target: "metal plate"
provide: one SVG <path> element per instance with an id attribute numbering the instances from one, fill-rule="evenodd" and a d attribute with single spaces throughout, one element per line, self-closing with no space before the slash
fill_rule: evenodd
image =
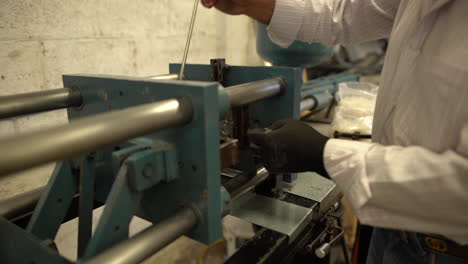
<path id="1" fill-rule="evenodd" d="M 304 173 L 299 173 L 297 179 L 290 184 L 284 185 L 284 192 L 307 198 L 319 202 L 319 217 L 338 200 L 342 196 L 334 182 L 316 173 L 312 172 L 306 172 Z"/>
<path id="2" fill-rule="evenodd" d="M 255 224 L 278 232 L 289 236 L 289 240 L 290 242 L 294 241 L 297 236 L 312 219 L 314 209 L 315 205 L 310 208 L 300 206 L 275 199 L 251 193 L 248 193 L 238 200 L 236 202 L 231 211 L 231 215 L 235 216 Z"/>

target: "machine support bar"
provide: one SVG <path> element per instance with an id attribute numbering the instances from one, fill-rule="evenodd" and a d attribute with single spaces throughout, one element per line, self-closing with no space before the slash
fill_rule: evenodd
<path id="1" fill-rule="evenodd" d="M 178 80 L 179 78 L 179 74 L 163 74 L 165 75 L 150 76 L 146 77 L 154 80 Z"/>
<path id="2" fill-rule="evenodd" d="M 86 262 L 87 264 L 108 263 L 112 263 L 116 264 L 121 263 L 140 263 L 179 237 L 187 233 L 194 228 L 198 221 L 197 215 L 192 208 L 185 208 L 180 210 L 172 216 L 146 229 L 128 240 L 122 242 Z"/>
<path id="3" fill-rule="evenodd" d="M 76 106 L 76 107 L 81 105 L 82 101 L 81 93 L 78 89 L 66 88 L 59 88 L 61 89 L 56 89 L 44 91 L 4 96 L 0 96 L 0 119 L 5 118 L 9 118 L 17 116 L 64 108 Z"/>
<path id="4" fill-rule="evenodd" d="M 64 160 L 107 146 L 170 127 L 188 123 L 191 119 L 193 110 L 191 101 L 187 96 L 177 99 L 170 99 L 148 104 L 127 108 L 122 110 L 114 111 L 80 119 L 64 125 L 18 136 L 7 138 L 0 140 L 0 149 L 8 150 L 8 155 L 0 155 L 0 176 L 29 168 L 49 162 L 59 160 Z"/>
<path id="5" fill-rule="evenodd" d="M 7 199 L 0 201 L 0 215 L 8 220 L 13 220 L 18 217 L 20 217 L 31 212 L 36 205 L 41 195 L 44 190 L 44 187 L 40 187 L 24 193 L 22 193 Z"/>
<path id="6" fill-rule="evenodd" d="M 94 192 L 95 170 L 94 155 L 87 155 L 80 160 L 80 166 L 79 189 L 80 194 L 79 198 L 78 239 L 77 256 L 79 258 L 83 256 L 89 241 L 90 241 L 92 234 L 92 218 L 94 206 Z"/>
<path id="7" fill-rule="evenodd" d="M 303 99 L 300 104 L 300 112 L 304 112 L 303 111 L 315 108 L 317 105 L 317 103 L 315 99 L 313 98 L 305 98 L 307 99 Z"/>
<path id="8" fill-rule="evenodd" d="M 226 88 L 227 95 L 228 94 L 231 107 L 236 107 L 254 102 L 263 99 L 274 96 L 281 93 L 284 88 L 285 90 L 286 84 L 284 79 L 280 77 L 268 79 L 252 82 L 246 83 Z"/>

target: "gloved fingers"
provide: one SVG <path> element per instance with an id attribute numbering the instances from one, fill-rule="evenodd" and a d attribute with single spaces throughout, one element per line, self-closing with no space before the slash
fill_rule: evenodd
<path id="1" fill-rule="evenodd" d="M 282 127 L 287 124 L 287 121 L 289 120 L 278 120 L 280 121 L 275 121 L 270 127 L 271 130 L 276 130 Z"/>
<path id="2" fill-rule="evenodd" d="M 262 128 L 254 128 L 256 129 L 251 129 L 247 131 L 248 136 L 250 141 L 256 145 L 260 146 L 261 147 L 267 145 L 269 141 L 268 138 L 270 136 L 266 135 L 271 132 L 270 131 Z"/>

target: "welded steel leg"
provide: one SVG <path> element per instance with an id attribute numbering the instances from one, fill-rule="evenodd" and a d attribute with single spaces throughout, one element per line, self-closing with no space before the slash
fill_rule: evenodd
<path id="1" fill-rule="evenodd" d="M 26 230 L 31 233 L 42 239 L 48 238 L 54 240 L 59 228 L 62 223 L 78 187 L 76 178 L 72 173 L 69 163 L 61 161 L 57 163 L 53 173 L 36 207 Z"/>
<path id="2" fill-rule="evenodd" d="M 85 260 L 86 259 L 93 256 L 119 242 L 128 238 L 129 224 L 132 218 L 140 200 L 141 194 L 131 189 L 128 183 L 128 172 L 127 165 L 123 164 L 118 173 L 108 197 L 106 201 L 106 205 L 104 209 L 99 222 L 96 228 L 94 235 L 90 241 L 84 255 Z"/>
<path id="3" fill-rule="evenodd" d="M 92 234 L 92 219 L 94 199 L 94 181 L 95 177 L 94 168 L 94 158 L 91 156 L 87 156 L 80 160 L 80 183 L 79 187 L 80 191 L 79 204 L 79 212 L 78 247 L 78 253 L 77 251 L 78 258 L 82 257 L 84 253 Z"/>

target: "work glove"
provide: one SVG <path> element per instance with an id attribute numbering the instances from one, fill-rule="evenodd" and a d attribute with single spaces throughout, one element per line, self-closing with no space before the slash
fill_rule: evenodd
<path id="1" fill-rule="evenodd" d="M 277 173 L 288 173 L 309 171 L 313 171 L 323 176 L 329 177 L 324 167 L 323 160 L 323 154 L 325 145 L 329 138 L 321 134 L 305 123 L 300 121 L 299 120 L 284 120 L 275 122 L 270 128 L 254 129 L 248 131 L 250 141 L 258 148 L 257 150 L 264 165 L 270 172 Z"/>

